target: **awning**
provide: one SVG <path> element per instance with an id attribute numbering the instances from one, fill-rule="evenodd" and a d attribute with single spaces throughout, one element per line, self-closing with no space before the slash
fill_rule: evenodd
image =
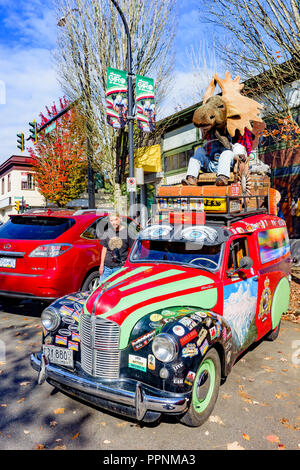
<path id="1" fill-rule="evenodd" d="M 135 151 L 135 158 L 134 160 L 136 168 L 143 168 L 145 172 L 162 172 L 161 163 L 161 148 L 159 144 L 148 147 L 144 147 L 140 148 Z"/>

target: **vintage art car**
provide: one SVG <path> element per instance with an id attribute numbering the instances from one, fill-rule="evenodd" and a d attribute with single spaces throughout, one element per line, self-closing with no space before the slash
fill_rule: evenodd
<path id="1" fill-rule="evenodd" d="M 65 392 L 105 409 L 146 422 L 156 421 L 162 414 L 176 415 L 181 422 L 190 426 L 199 426 L 210 416 L 217 398 L 221 379 L 227 376 L 239 355 L 253 343 L 265 337 L 272 340 L 278 336 L 282 314 L 288 309 L 289 295 L 290 250 L 285 221 L 263 209 L 250 212 L 230 214 L 223 219 L 207 216 L 204 223 L 177 224 L 172 217 L 149 226 L 140 233 L 123 268 L 111 276 L 90 294 L 80 292 L 58 299 L 42 312 L 43 338 L 41 351 L 31 356 L 32 367 L 39 372 L 38 383 L 45 381 Z"/>

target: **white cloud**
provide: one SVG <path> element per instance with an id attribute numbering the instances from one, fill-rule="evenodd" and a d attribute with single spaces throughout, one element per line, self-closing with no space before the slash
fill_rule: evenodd
<path id="1" fill-rule="evenodd" d="M 16 134 L 23 131 L 26 137 L 29 133 L 29 128 L 28 123 L 34 119 L 38 120 L 40 112 L 45 112 L 45 105 L 50 105 L 62 95 L 53 65 L 49 50 L 43 49 L 39 49 L 5 48 L 0 46 L 0 79 L 5 83 L 6 93 L 6 99 L 5 104 L 0 105 L 0 164 L 12 155 L 21 153 L 16 146 Z"/>

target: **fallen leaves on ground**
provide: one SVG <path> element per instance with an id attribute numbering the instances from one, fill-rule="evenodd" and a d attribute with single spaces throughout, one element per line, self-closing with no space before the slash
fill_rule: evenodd
<path id="1" fill-rule="evenodd" d="M 288 419 L 287 418 L 284 418 L 280 419 L 281 424 L 283 424 L 286 428 L 296 431 L 300 431 L 300 425 L 292 425 L 290 424 Z"/>
<path id="2" fill-rule="evenodd" d="M 215 423 L 219 424 L 224 425 L 223 421 L 222 420 L 219 416 L 210 416 L 209 419 L 209 421 Z"/>
<path id="3" fill-rule="evenodd" d="M 24 381 L 20 383 L 20 386 L 26 386 L 30 384 L 32 382 L 28 381 Z"/>
<path id="4" fill-rule="evenodd" d="M 299 323 L 300 325 L 300 285 L 299 283 L 292 280 L 290 286 L 291 286 L 290 297 L 289 307 L 287 312 L 284 316 L 283 314 L 283 319 L 291 321 L 295 323 Z M 300 277 L 297 276 L 299 280 L 300 280 Z"/>
<path id="5" fill-rule="evenodd" d="M 33 449 L 36 450 L 44 450 L 45 449 L 45 445 L 43 444 L 36 444 L 35 448 Z"/>
<path id="6" fill-rule="evenodd" d="M 277 393 L 275 394 L 275 398 L 280 399 L 287 397 L 288 397 L 288 394 L 284 392 L 280 392 L 282 393 Z"/>
<path id="7" fill-rule="evenodd" d="M 246 450 L 236 441 L 232 443 L 228 443 L 227 446 L 227 450 Z"/>
<path id="8" fill-rule="evenodd" d="M 239 390 L 238 393 L 241 398 L 247 403 L 253 403 L 251 396 L 243 390 L 243 386 L 239 386 Z"/>
<path id="9" fill-rule="evenodd" d="M 280 443 L 280 440 L 278 436 L 274 435 L 269 435 L 267 436 L 266 437 L 266 438 L 269 442 L 274 443 Z"/>

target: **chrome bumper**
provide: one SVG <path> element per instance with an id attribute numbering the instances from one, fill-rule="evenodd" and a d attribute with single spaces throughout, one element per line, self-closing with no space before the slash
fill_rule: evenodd
<path id="1" fill-rule="evenodd" d="M 188 394 L 178 394 L 162 391 L 146 385 L 132 379 L 121 379 L 117 382 L 111 383 L 102 383 L 92 378 L 88 378 L 85 374 L 78 371 L 75 373 L 62 368 L 53 364 L 47 363 L 43 355 L 40 360 L 40 358 L 33 354 L 31 356 L 31 365 L 33 369 L 39 372 L 38 384 L 42 384 L 45 380 L 52 381 L 63 386 L 70 388 L 75 396 L 79 392 L 110 402 L 133 408 L 135 411 L 135 416 L 137 420 L 141 421 L 147 412 L 181 414 L 185 412 L 188 408 L 190 398 Z"/>

